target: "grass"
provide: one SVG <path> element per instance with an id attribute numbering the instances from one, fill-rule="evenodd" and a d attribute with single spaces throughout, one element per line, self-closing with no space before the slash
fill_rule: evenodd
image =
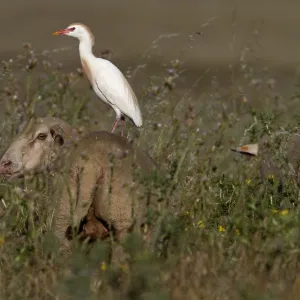
<path id="1" fill-rule="evenodd" d="M 286 162 L 289 134 L 299 131 L 298 95 L 291 99 L 276 88 L 276 82 L 247 55 L 248 51 L 242 51 L 241 59 L 228 67 L 227 89 L 221 88 L 216 70 L 208 69 L 193 83 L 186 82 L 182 59 L 164 60 L 160 72 L 162 76 L 151 75 L 139 90 L 139 98 L 145 121 L 141 129 L 137 130 L 131 125 L 127 125 L 126 130 L 158 163 L 165 172 L 167 178 L 161 197 L 168 205 L 159 223 L 155 227 L 155 251 L 148 251 L 142 245 L 139 236 L 129 235 L 124 246 L 129 254 L 127 265 L 112 266 L 107 263 L 107 250 L 105 244 L 97 242 L 87 256 L 75 248 L 70 266 L 63 261 L 51 232 L 45 231 L 45 221 L 51 205 L 48 195 L 52 187 L 40 178 L 30 182 L 19 180 L 13 183 L 1 182 L 0 193 L 4 215 L 0 220 L 0 297 L 4 299 L 155 299 L 297 299 L 299 287 L 300 224 L 299 213 L 299 189 Z M 43 116 L 47 114 L 59 117 L 78 127 L 89 129 L 109 129 L 114 117 L 113 112 L 95 99 L 79 69 L 67 74 L 50 51 L 39 53 L 26 44 L 23 51 L 17 59 L 2 63 L 1 80 L 1 151 L 5 148 L 18 131 L 21 124 L 33 115 Z M 275 175 L 262 180 L 259 173 L 260 158 L 247 159 L 229 150 L 232 146 L 259 141 L 263 138 L 267 138 L 266 146 L 283 176 L 282 182 Z M 156 50 L 162 37 L 156 40 L 142 58 L 146 61 L 131 72 L 135 76 L 146 68 L 152 47 Z M 211 85 L 200 96 L 195 91 L 204 78 L 211 77 Z M 100 285 L 96 289 L 91 288 L 91 278 L 96 270 Z M 278 138 L 277 131 L 287 131 L 286 135 Z M 247 43 L 247 50 L 253 44 Z M 176 38 L 177 34 L 166 37 Z"/>

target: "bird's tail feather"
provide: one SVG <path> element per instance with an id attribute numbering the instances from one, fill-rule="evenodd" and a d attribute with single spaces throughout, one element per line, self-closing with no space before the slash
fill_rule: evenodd
<path id="1" fill-rule="evenodd" d="M 135 124 L 137 127 L 141 127 L 143 122 L 142 121 L 142 116 L 140 111 L 138 111 L 133 120 Z"/>

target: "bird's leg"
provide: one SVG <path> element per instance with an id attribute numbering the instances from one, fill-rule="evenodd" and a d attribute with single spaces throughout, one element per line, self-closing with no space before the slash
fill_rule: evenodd
<path id="1" fill-rule="evenodd" d="M 119 119 L 116 119 L 115 121 L 111 132 L 114 132 L 117 125 L 119 121 Z"/>
<path id="2" fill-rule="evenodd" d="M 122 120 L 122 128 L 121 135 L 124 136 L 124 131 L 125 123 L 125 119 L 122 115 L 121 122 Z"/>

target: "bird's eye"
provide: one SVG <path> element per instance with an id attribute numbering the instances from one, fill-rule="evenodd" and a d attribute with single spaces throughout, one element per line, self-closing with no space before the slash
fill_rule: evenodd
<path id="1" fill-rule="evenodd" d="M 47 134 L 41 133 L 37 136 L 37 139 L 41 140 L 45 140 L 47 136 Z"/>
<path id="2" fill-rule="evenodd" d="M 69 28 L 70 31 L 74 31 L 75 29 L 75 27 L 73 27 Z"/>

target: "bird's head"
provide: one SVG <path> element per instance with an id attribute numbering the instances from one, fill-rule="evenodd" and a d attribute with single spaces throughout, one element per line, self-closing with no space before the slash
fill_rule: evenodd
<path id="1" fill-rule="evenodd" d="M 93 42 L 91 43 L 94 44 L 94 37 L 91 31 L 86 25 L 79 23 L 75 23 L 71 24 L 66 28 L 55 32 L 51 35 L 65 35 L 74 37 L 80 40 L 89 39 Z"/>

